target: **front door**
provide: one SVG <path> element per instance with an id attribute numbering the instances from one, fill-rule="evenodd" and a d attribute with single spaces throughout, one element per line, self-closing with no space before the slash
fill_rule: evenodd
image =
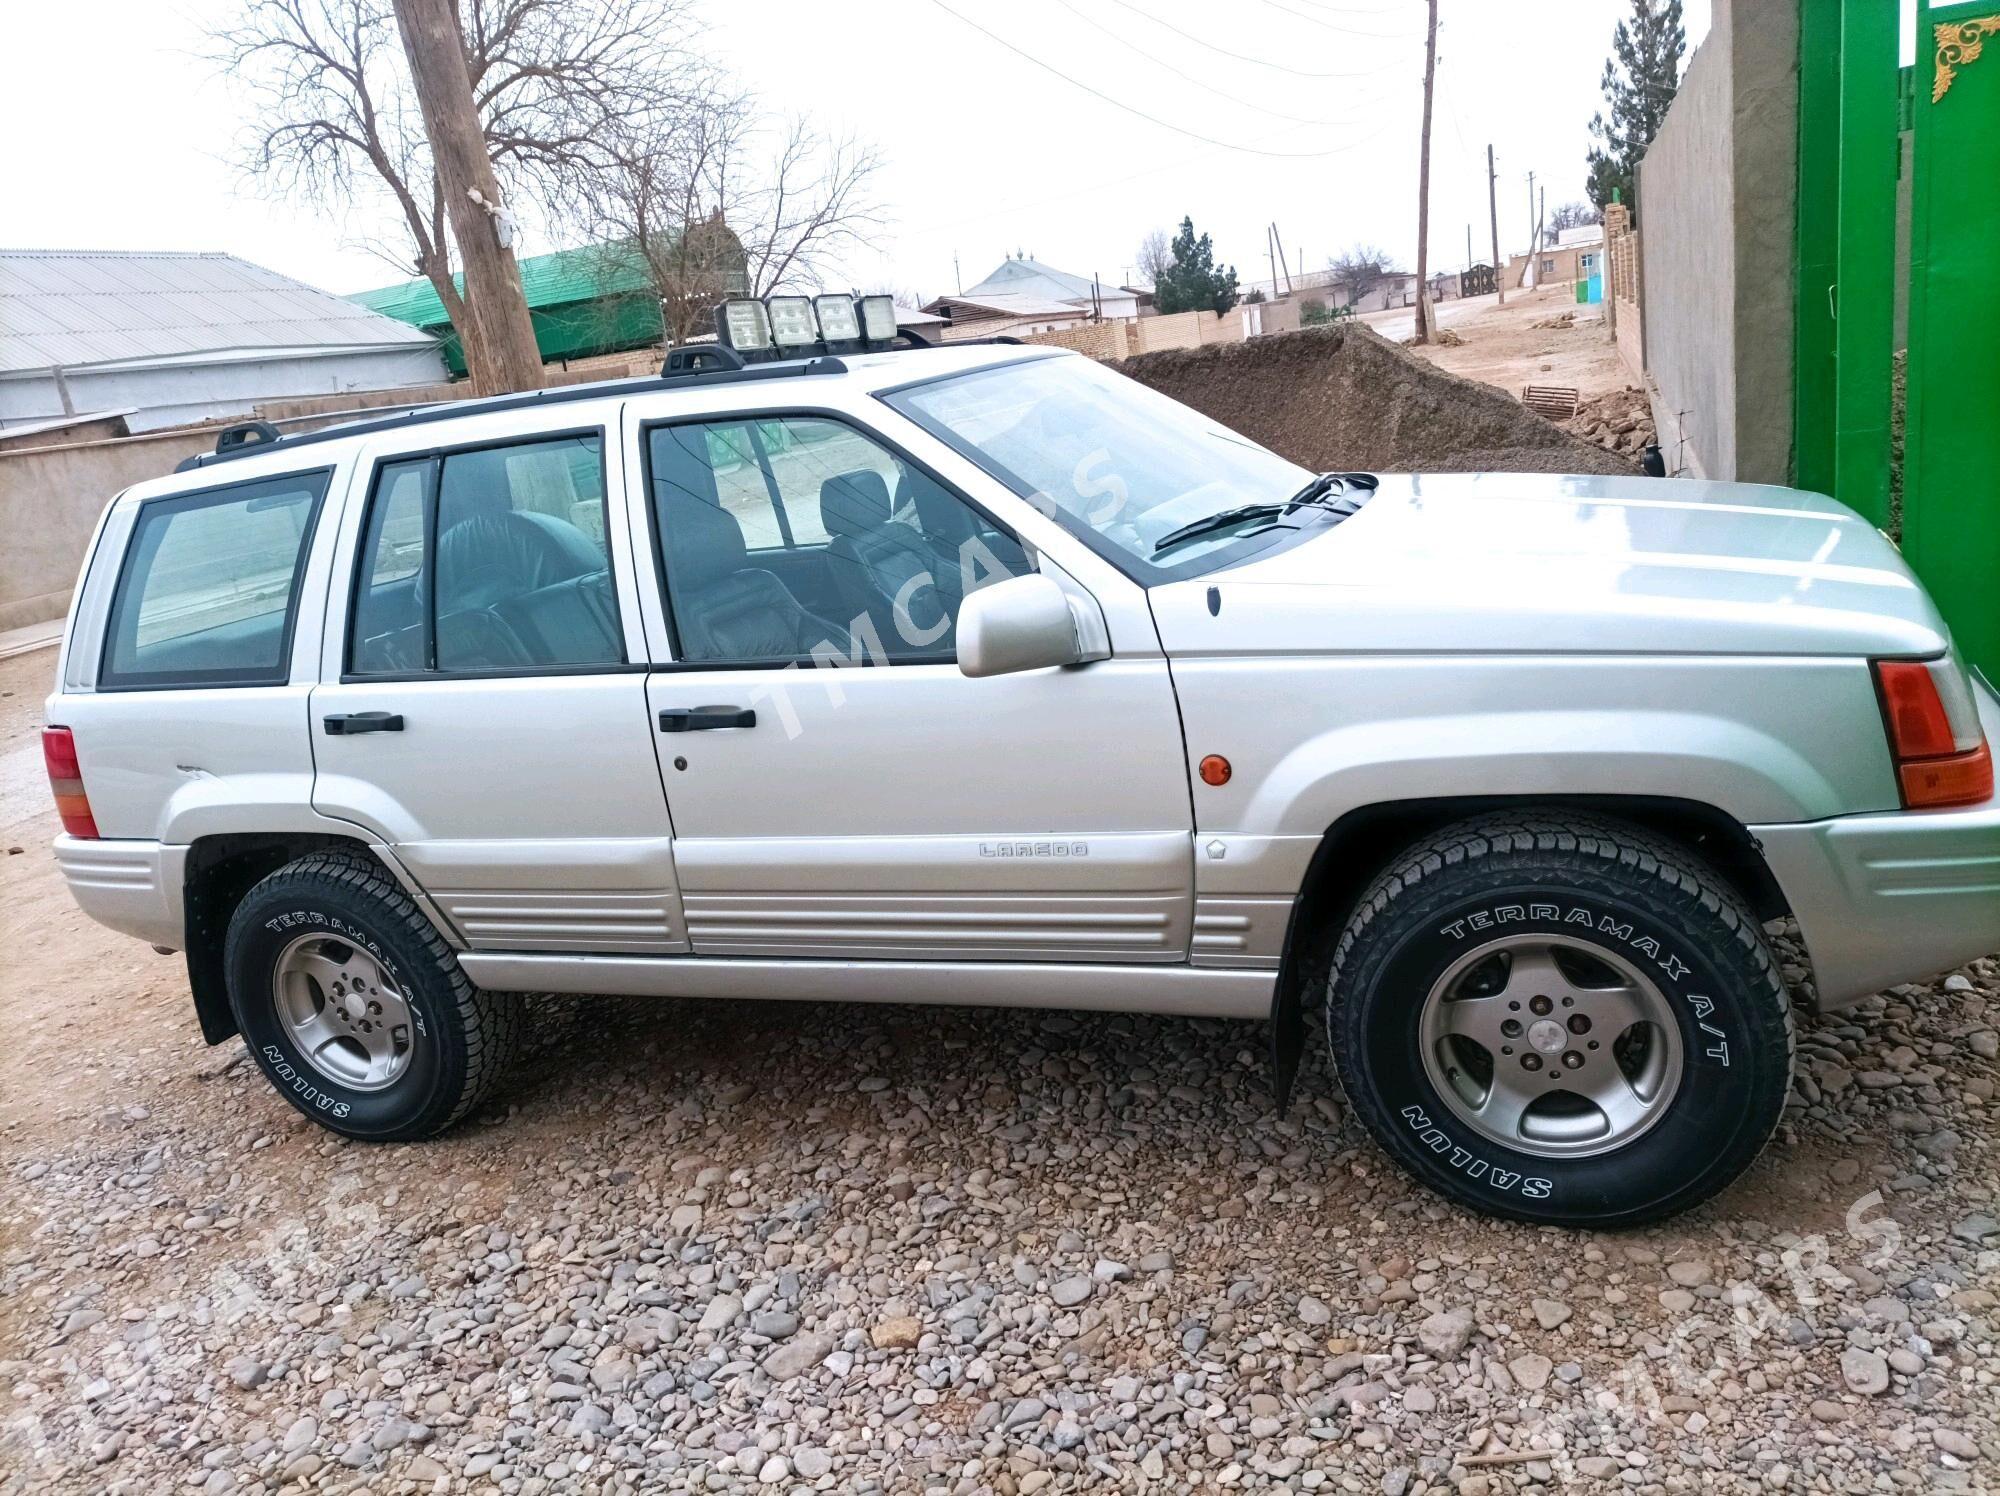
<path id="1" fill-rule="evenodd" d="M 684 953 L 669 822 L 645 699 L 645 660 L 624 514 L 601 426 L 559 435 L 527 435 L 432 451 L 379 452 L 362 469 L 365 504 L 348 516 L 335 566 L 335 598 L 349 597 L 347 630 L 329 629 L 320 684 L 310 698 L 317 810 L 361 826 L 391 849 L 473 950 Z"/>
<path id="2" fill-rule="evenodd" d="M 1031 566 L 1022 544 L 934 475 L 851 422 L 820 413 L 662 422 L 639 430 L 653 543 L 662 547 L 674 662 L 653 672 L 646 688 L 676 830 L 676 867 L 692 946 L 698 955 L 1136 962 L 1185 961 L 1191 920 L 1190 805 L 1172 684 L 1158 654 L 971 680 L 957 670 L 953 646 L 957 611 L 968 590 Z"/>

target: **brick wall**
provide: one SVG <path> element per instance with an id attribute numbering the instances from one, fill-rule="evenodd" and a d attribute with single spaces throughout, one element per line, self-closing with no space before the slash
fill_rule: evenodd
<path id="1" fill-rule="evenodd" d="M 1129 329 L 1138 324 L 1126 318 L 1094 323 L 1083 323 L 1075 326 L 1026 336 L 1022 341 L 1072 349 L 1101 360 L 1123 360 L 1132 350 Z"/>
<path id="2" fill-rule="evenodd" d="M 1179 348 L 1192 348 L 1218 343 L 1232 343 L 1245 341 L 1241 314 L 1234 309 L 1226 314 L 1195 311 L 1141 318 L 1132 324 L 1134 335 L 1131 341 L 1131 352 L 1135 354 Z"/>
<path id="3" fill-rule="evenodd" d="M 1644 379 L 1644 343 L 1640 276 L 1641 272 L 1640 233 L 1631 226 L 1629 206 L 1614 202 L 1605 209 L 1607 291 L 1607 311 L 1616 347 L 1629 372 L 1636 378 Z"/>

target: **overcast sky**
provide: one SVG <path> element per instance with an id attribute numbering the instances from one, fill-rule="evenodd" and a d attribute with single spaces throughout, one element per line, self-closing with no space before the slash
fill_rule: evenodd
<path id="1" fill-rule="evenodd" d="M 1142 235 L 1190 215 L 1246 280 L 1267 276 L 1264 224 L 1276 221 L 1295 272 L 1361 240 L 1414 262 L 1423 0 L 983 0 L 691 0 L 712 52 L 779 111 L 801 111 L 874 142 L 887 162 L 877 184 L 890 224 L 849 266 L 852 283 L 941 294 L 984 277 L 1005 254 L 1019 250 L 1076 273 L 1127 279 Z M 84 0 L 63 5 L 0 0 L 0 246 L 224 250 L 337 292 L 365 289 L 396 277 L 363 243 L 395 232 L 372 210 L 341 214 L 261 197 L 228 161 L 246 104 L 196 56 L 205 27 L 235 11 L 233 0 Z M 1474 257 L 1488 258 L 1485 148 L 1496 146 L 1502 252 L 1526 246 L 1530 170 L 1553 204 L 1582 197 L 1588 119 L 1600 105 L 1599 74 L 1625 0 L 1443 0 L 1433 152 L 1431 264 L 1457 269 L 1472 225 Z M 1687 0 L 1689 51 L 1708 28 L 1708 0 Z"/>

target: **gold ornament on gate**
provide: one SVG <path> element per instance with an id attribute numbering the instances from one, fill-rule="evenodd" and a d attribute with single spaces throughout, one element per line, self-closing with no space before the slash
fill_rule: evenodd
<path id="1" fill-rule="evenodd" d="M 1936 56 L 1932 103 L 1937 103 L 1951 87 L 1959 67 L 1979 60 L 1986 38 L 2000 34 L 2000 14 L 1961 21 L 1935 24 Z"/>

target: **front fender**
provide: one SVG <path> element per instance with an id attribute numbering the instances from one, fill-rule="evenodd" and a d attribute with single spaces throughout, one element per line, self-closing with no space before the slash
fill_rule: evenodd
<path id="1" fill-rule="evenodd" d="M 1789 822 L 1896 807 L 1896 785 L 1866 662 L 1818 659 L 1426 658 L 1176 661 L 1190 761 L 1219 752 L 1235 769 L 1224 787 L 1193 783 L 1198 830 L 1202 833 L 1315 837 L 1354 809 L 1398 801 L 1475 796 L 1625 796 L 1687 800 L 1714 807 L 1742 824 Z"/>

